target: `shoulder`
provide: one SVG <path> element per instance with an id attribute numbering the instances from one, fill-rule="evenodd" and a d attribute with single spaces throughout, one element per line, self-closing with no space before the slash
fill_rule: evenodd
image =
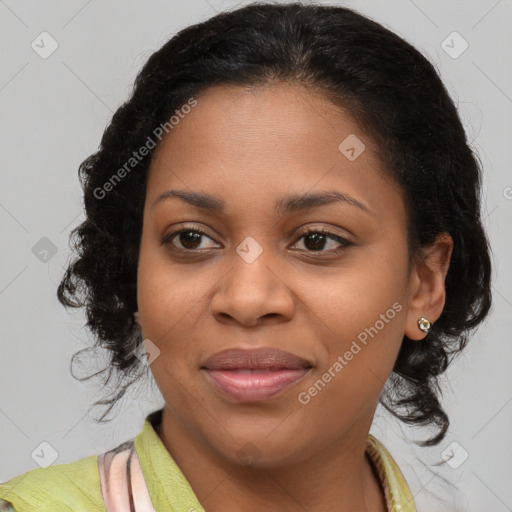
<path id="1" fill-rule="evenodd" d="M 53 505 L 54 510 L 79 512 L 92 510 L 105 511 L 101 491 L 97 461 L 99 456 L 95 455 L 69 463 L 51 466 L 44 468 L 38 468 L 19 475 L 0 485 L 0 499 L 9 502 L 0 505 L 0 511 L 30 512 L 44 510 L 51 510 Z M 12 505 L 10 509 L 8 504 Z"/>

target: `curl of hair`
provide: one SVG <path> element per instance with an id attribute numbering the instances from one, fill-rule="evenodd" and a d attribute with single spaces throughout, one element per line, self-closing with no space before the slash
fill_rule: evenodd
<path id="1" fill-rule="evenodd" d="M 72 246 L 77 256 L 67 269 L 57 291 L 60 303 L 70 307 L 85 307 L 88 328 L 96 335 L 96 345 L 109 350 L 112 368 L 124 379 L 136 375 L 141 363 L 134 353 L 142 341 L 132 315 L 137 309 L 136 290 L 137 268 L 147 174 L 154 148 L 118 181 L 114 176 L 150 139 L 156 141 L 155 129 L 165 124 L 177 109 L 209 87 L 224 84 L 255 86 L 281 82 L 301 85 L 322 95 L 350 114 L 378 149 L 388 177 L 401 187 L 408 214 L 408 239 L 411 258 L 416 257 L 441 233 L 449 233 L 455 243 L 446 280 L 446 302 L 441 316 L 421 343 L 404 338 L 393 372 L 379 401 L 394 415 L 409 424 L 438 426 L 438 433 L 420 446 L 435 445 L 443 439 L 450 422 L 439 401 L 438 377 L 446 370 L 453 356 L 465 348 L 470 331 L 483 321 L 491 306 L 491 266 L 489 245 L 480 217 L 481 170 L 476 157 L 471 150 L 456 109 L 434 67 L 418 50 L 379 24 L 345 7 L 294 4 L 276 5 L 257 2 L 230 12 L 223 12 L 206 21 L 183 29 L 151 55 L 137 76 L 131 97 L 116 111 L 102 137 L 98 151 L 81 162 L 78 175 L 83 189 L 86 220 L 71 232 Z M 137 377 L 115 391 L 110 399 L 95 403 L 111 404 L 102 419 Z"/>

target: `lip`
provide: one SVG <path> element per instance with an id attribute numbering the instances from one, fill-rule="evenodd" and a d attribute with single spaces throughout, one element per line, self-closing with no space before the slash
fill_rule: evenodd
<path id="1" fill-rule="evenodd" d="M 200 368 L 206 373 L 209 382 L 213 384 L 216 389 L 226 396 L 238 402 L 255 402 L 270 399 L 282 393 L 291 387 L 304 377 L 312 367 L 309 362 L 288 352 L 268 347 L 253 349 L 229 349 L 215 354 L 207 359 Z"/>

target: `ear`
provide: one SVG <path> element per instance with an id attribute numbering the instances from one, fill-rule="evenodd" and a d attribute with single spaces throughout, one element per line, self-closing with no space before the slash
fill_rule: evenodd
<path id="1" fill-rule="evenodd" d="M 444 307 L 446 295 L 445 280 L 448 270 L 453 247 L 453 240 L 448 233 L 439 234 L 432 244 L 422 249 L 421 253 L 412 266 L 409 281 L 408 295 L 409 299 L 407 316 L 404 334 L 410 339 L 419 340 L 425 337 L 427 333 L 419 329 L 417 321 L 423 316 L 433 324 L 440 317 Z"/>

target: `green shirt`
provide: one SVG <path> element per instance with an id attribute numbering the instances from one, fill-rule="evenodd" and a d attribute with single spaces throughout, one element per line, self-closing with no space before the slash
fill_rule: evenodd
<path id="1" fill-rule="evenodd" d="M 70 463 L 35 469 L 15 477 L 0 486 L 0 511 L 27 512 L 53 511 L 58 512 L 74 512 L 107 511 L 103 497 L 100 474 L 98 467 L 99 456 L 95 455 Z M 185 477 L 163 444 L 154 428 L 161 416 L 161 409 L 147 416 L 141 431 L 134 439 L 122 444 L 119 448 L 133 445 L 138 459 L 149 497 L 156 512 L 205 512 Z M 366 448 L 366 453 L 376 472 L 383 488 L 389 512 L 416 512 L 412 495 L 402 473 L 386 448 L 369 433 Z"/>

